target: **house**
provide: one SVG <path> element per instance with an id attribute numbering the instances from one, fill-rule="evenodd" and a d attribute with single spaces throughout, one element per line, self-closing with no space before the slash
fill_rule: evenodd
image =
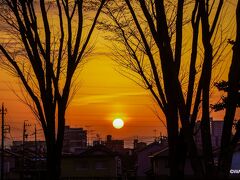
<path id="1" fill-rule="evenodd" d="M 122 152 L 120 157 L 121 157 L 122 171 L 122 179 L 136 179 L 136 154 L 134 153 L 134 149 L 130 148 L 126 148 L 124 149 L 125 153 Z"/>
<path id="2" fill-rule="evenodd" d="M 23 151 L 24 148 L 24 151 L 29 151 L 35 153 L 35 155 L 40 156 L 45 156 L 45 155 L 47 151 L 47 149 L 45 141 L 25 141 L 23 146 L 23 141 L 13 141 L 12 144 L 11 148 L 10 146 L 12 152 L 18 153 Z"/>
<path id="3" fill-rule="evenodd" d="M 5 148 L 4 153 L 4 175 L 5 179 L 44 179 L 45 176 L 46 178 L 46 159 L 41 157 L 36 157 L 36 156 L 35 152 L 27 151 L 25 151 L 24 156 L 22 151 L 17 153 L 11 151 Z"/>
<path id="4" fill-rule="evenodd" d="M 240 175 L 240 141 L 239 141 L 234 150 L 233 154 L 231 167 L 230 174 L 231 177 L 235 177 L 239 179 Z"/>
<path id="5" fill-rule="evenodd" d="M 66 155 L 62 157 L 62 170 L 61 177 L 64 178 L 70 177 L 75 178 L 97 178 L 101 179 L 116 178 L 120 176 L 121 176 L 122 172 L 121 165 L 121 161 L 117 153 L 113 152 L 105 146 L 101 145 L 96 145 L 87 150 L 86 151 L 79 154 Z"/>
<path id="6" fill-rule="evenodd" d="M 4 152 L 4 168 L 3 173 L 4 171 L 4 177 L 7 178 L 11 177 L 10 174 L 11 170 L 14 169 L 15 165 L 15 159 L 19 157 L 19 156 L 14 153 L 13 153 L 10 151 L 5 149 Z M 0 169 L 2 164 L 1 162 L 2 160 L 0 157 Z M 0 156 L 2 153 L 2 151 L 0 151 Z"/>
<path id="7" fill-rule="evenodd" d="M 166 147 L 161 150 L 149 156 L 151 158 L 152 166 L 152 171 L 154 176 L 159 177 L 169 176 L 169 162 L 168 155 L 169 151 L 168 147 Z M 190 160 L 188 157 L 185 162 L 184 174 L 188 176 L 194 175 L 193 169 L 192 169 Z"/>
<path id="8" fill-rule="evenodd" d="M 238 150 L 239 151 L 235 151 L 233 155 L 231 168 L 230 172 L 230 176 L 235 176 L 233 177 L 240 176 L 240 151 Z"/>
<path id="9" fill-rule="evenodd" d="M 151 155 L 150 156 L 152 164 L 152 168 L 153 174 L 154 176 L 159 177 L 169 176 L 169 172 L 168 155 L 168 147 L 167 147 L 163 149 L 162 150 Z M 236 176 L 240 176 L 240 147 L 237 147 L 234 152 L 232 162 L 231 168 L 230 175 L 235 177 Z M 184 175 L 187 176 L 193 176 L 194 174 L 194 172 L 191 166 L 191 162 L 189 157 L 187 156 L 185 163 L 184 171 Z M 214 159 L 217 166 L 218 162 L 218 161 L 220 149 L 218 148 L 213 151 Z M 200 155 L 199 157 L 203 164 L 203 157 Z"/>
<path id="10" fill-rule="evenodd" d="M 221 143 L 222 130 L 223 126 L 223 120 L 213 120 L 211 117 L 210 119 L 210 129 L 211 139 L 212 145 L 214 149 L 219 148 Z M 197 121 L 195 125 L 195 133 L 196 135 L 194 137 L 196 144 L 198 148 L 199 149 L 203 148 L 202 147 L 201 128 L 200 130 L 201 121 Z"/>
<path id="11" fill-rule="evenodd" d="M 163 149 L 167 146 L 167 140 L 163 140 L 161 141 L 156 141 L 148 145 L 140 150 L 136 152 L 137 156 L 136 165 L 136 175 L 139 177 L 145 177 L 151 172 L 152 168 L 151 159 L 150 155 L 151 155 L 162 150 Z"/>

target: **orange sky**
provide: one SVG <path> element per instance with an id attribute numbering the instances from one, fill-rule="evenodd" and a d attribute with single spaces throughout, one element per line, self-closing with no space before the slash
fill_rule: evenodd
<path id="1" fill-rule="evenodd" d="M 83 127 L 89 129 L 91 133 L 91 137 L 93 140 L 98 132 L 103 140 L 107 134 L 112 134 L 114 138 L 132 139 L 137 136 L 138 136 L 140 140 L 147 140 L 144 138 L 153 138 L 155 134 L 154 129 L 157 129 L 157 135 L 159 135 L 160 131 L 164 134 L 166 133 L 162 123 L 157 118 L 153 112 L 152 108 L 153 108 L 151 96 L 148 95 L 148 92 L 139 87 L 127 78 L 123 77 L 115 71 L 111 60 L 106 55 L 101 55 L 89 61 L 84 67 L 79 77 L 80 81 L 79 89 L 73 100 L 68 108 L 66 119 L 68 125 L 75 127 Z M 18 129 L 18 133 L 16 133 L 15 129 L 12 129 L 14 136 L 21 136 L 21 132 L 23 120 L 29 120 L 32 124 L 35 123 L 35 119 L 25 105 L 21 103 L 11 89 L 13 87 L 16 92 L 20 94 L 20 88 L 16 85 L 17 81 L 12 78 L 5 72 L 1 70 L 0 75 L 0 98 L 1 102 L 4 102 L 8 110 L 6 118 L 6 124 L 10 124 Z M 125 124 L 124 128 L 117 130 L 112 127 L 112 120 L 118 116 L 124 120 Z M 34 129 L 28 128 L 31 132 Z"/>
<path id="2" fill-rule="evenodd" d="M 82 127 L 88 129 L 90 133 L 90 139 L 95 139 L 98 133 L 104 141 L 106 134 L 112 134 L 114 138 L 121 138 L 125 139 L 127 144 L 129 145 L 134 137 L 138 137 L 140 140 L 147 141 L 151 140 L 155 135 L 166 134 L 166 130 L 162 123 L 155 115 L 153 111 L 154 107 L 152 98 L 147 91 L 143 89 L 130 80 L 122 76 L 114 70 L 115 66 L 109 57 L 105 55 L 101 55 L 93 58 L 86 64 L 84 66 L 79 78 L 79 89 L 69 106 L 66 117 L 66 123 L 73 127 Z M 26 106 L 20 102 L 12 90 L 12 87 L 18 93 L 20 93 L 20 89 L 17 80 L 10 76 L 5 72 L 1 70 L 0 75 L 0 101 L 5 103 L 5 105 L 8 110 L 6 118 L 6 124 L 10 124 L 13 138 L 17 139 L 21 138 L 23 120 L 28 120 L 32 123 L 32 127 L 28 127 L 30 133 L 33 131 L 33 125 L 36 121 L 34 117 Z M 112 123 L 112 119 L 119 117 L 123 119 L 126 125 L 123 128 L 118 130 L 113 128 Z M 221 118 L 222 114 L 221 112 L 214 116 L 217 118 Z M 44 135 L 39 134 L 39 138 Z M 214 96 L 219 97 L 218 93 Z"/>
<path id="3" fill-rule="evenodd" d="M 102 40 L 100 35 L 97 32 L 98 36 L 95 54 L 84 66 L 78 79 L 79 81 L 79 89 L 68 109 L 66 117 L 66 123 L 71 126 L 76 127 L 82 127 L 88 129 L 90 133 L 90 139 L 96 138 L 96 134 L 100 134 L 100 136 L 104 141 L 106 134 L 112 134 L 114 138 L 122 138 L 126 140 L 128 145 L 130 145 L 133 138 L 138 136 L 140 140 L 146 141 L 161 133 L 166 135 L 166 130 L 163 125 L 153 112 L 154 107 L 152 98 L 147 91 L 143 89 L 130 80 L 122 76 L 114 69 L 116 67 L 105 50 L 107 49 Z M 11 89 L 14 89 L 15 93 L 20 93 L 20 88 L 17 80 L 12 77 L 6 72 L 1 69 L 0 72 L 0 102 L 4 102 L 8 110 L 5 123 L 11 125 L 11 132 L 13 139 L 21 139 L 22 131 L 23 121 L 28 119 L 32 126 L 28 128 L 30 135 L 33 130 L 33 123 L 37 123 L 34 117 L 26 106 L 18 100 L 18 99 Z M 112 127 L 112 120 L 118 117 L 122 118 L 126 125 L 121 129 L 117 130 Z M 217 119 L 222 119 L 223 112 L 210 115 Z M 217 92 L 211 97 L 216 101 L 220 98 L 221 93 Z M 43 137 L 43 133 L 39 133 L 39 138 Z M 10 140 L 12 139 L 9 135 L 6 136 L 10 138 Z M 226 77 L 226 72 L 224 76 Z"/>

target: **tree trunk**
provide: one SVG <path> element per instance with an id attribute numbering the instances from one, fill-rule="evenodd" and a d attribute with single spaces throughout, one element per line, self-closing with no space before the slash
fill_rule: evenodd
<path id="1" fill-rule="evenodd" d="M 178 163 L 177 148 L 178 134 L 177 121 L 171 117 L 166 117 L 167 119 L 167 123 L 168 139 L 169 155 L 168 153 L 169 161 L 170 177 L 177 178 L 179 174 L 178 169 Z"/>
<path id="2" fill-rule="evenodd" d="M 51 143 L 47 143 L 47 179 L 50 180 L 58 180 L 60 179 L 61 167 L 61 155 L 56 149 L 56 145 Z"/>
<path id="3" fill-rule="evenodd" d="M 210 124 L 209 104 L 209 99 L 210 83 L 211 79 L 212 59 L 212 47 L 209 43 L 208 45 L 205 49 L 205 55 L 203 68 L 204 68 L 203 72 L 204 82 L 203 80 L 202 99 L 202 111 L 201 130 L 201 134 L 203 151 L 205 164 L 206 174 L 207 176 L 211 176 L 213 172 L 213 167 L 214 165 L 212 148 Z"/>
<path id="4" fill-rule="evenodd" d="M 202 144 L 204 159 L 206 175 L 210 177 L 213 173 L 214 168 L 214 164 L 212 148 L 211 135 L 210 129 L 209 98 L 210 87 L 212 72 L 213 50 L 211 42 L 212 33 L 210 27 L 209 21 L 208 6 L 209 6 L 208 1 L 206 2 L 204 1 L 200 1 L 199 8 L 201 18 L 202 26 L 202 41 L 204 48 L 204 60 L 202 70 L 201 78 L 203 78 L 202 85 L 202 110 L 201 131 Z"/>
<path id="5" fill-rule="evenodd" d="M 187 158 L 187 156 L 188 154 L 191 161 L 192 168 L 196 176 L 202 176 L 203 174 L 203 169 L 201 161 L 198 154 L 196 144 L 193 137 L 193 133 L 190 122 L 190 115 L 188 110 L 188 106 L 186 106 L 184 102 L 184 98 L 182 94 L 181 93 L 181 87 L 179 81 L 176 83 L 178 88 L 178 103 L 180 118 L 182 126 L 182 128 L 180 132 L 180 140 L 184 141 L 181 144 L 182 148 L 179 149 L 183 149 L 187 152 L 183 152 L 182 154 L 179 154 L 179 156 Z"/>
<path id="6" fill-rule="evenodd" d="M 179 118 L 178 113 L 178 101 L 177 103 L 178 95 L 176 91 L 177 89 L 177 82 L 176 72 L 174 71 L 174 67 L 169 64 L 166 64 L 162 63 L 165 65 L 163 69 L 163 73 L 165 90 L 167 102 L 167 107 L 166 112 L 168 137 L 169 149 L 169 158 L 170 176 L 173 178 L 178 178 L 184 175 L 184 168 L 180 167 L 184 166 L 184 162 L 179 156 L 181 153 L 181 148 L 179 149 L 180 145 L 182 141 L 178 141 L 182 138 L 179 138 L 179 126 L 178 122 Z M 168 55 L 170 52 L 170 50 L 165 50 L 164 58 L 167 60 Z"/>
<path id="7" fill-rule="evenodd" d="M 50 180 L 58 180 L 60 179 L 61 169 L 61 154 L 62 148 L 57 146 L 57 143 L 55 135 L 55 121 L 49 118 L 48 120 L 48 124 L 47 135 L 45 135 L 47 148 L 47 179 Z"/>
<path id="8" fill-rule="evenodd" d="M 203 176 L 204 172 L 201 160 L 198 153 L 196 145 L 193 138 L 193 135 L 190 128 L 185 128 L 181 130 L 183 131 L 182 132 L 184 140 L 183 146 L 184 145 L 186 146 L 185 151 L 181 156 L 184 156 L 185 154 L 185 159 L 187 159 L 187 156 L 188 154 L 191 162 L 191 166 L 194 172 L 194 175 L 198 177 L 199 177 Z"/>

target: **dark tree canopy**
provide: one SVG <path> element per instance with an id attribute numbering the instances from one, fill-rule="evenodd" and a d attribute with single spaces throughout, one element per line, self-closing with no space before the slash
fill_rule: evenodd
<path id="1" fill-rule="evenodd" d="M 217 104 L 212 104 L 211 107 L 214 111 L 220 111 L 225 109 L 227 104 L 228 99 L 227 96 L 223 95 L 221 98 L 220 102 L 215 103 Z M 222 82 L 215 83 L 216 88 L 220 91 L 222 91 L 226 93 L 229 92 L 229 86 L 227 81 L 220 81 Z M 238 89 L 238 94 L 236 98 L 237 100 L 237 106 L 239 109 L 240 105 L 240 82 L 239 84 Z"/>

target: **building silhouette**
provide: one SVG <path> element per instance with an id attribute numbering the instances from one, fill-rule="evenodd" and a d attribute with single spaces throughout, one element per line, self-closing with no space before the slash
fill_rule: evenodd
<path id="1" fill-rule="evenodd" d="M 72 128 L 69 126 L 65 126 L 64 140 L 63 143 L 63 153 L 71 153 L 76 154 L 81 152 L 87 149 L 87 130 L 85 130 L 82 128 Z"/>
<path id="2" fill-rule="evenodd" d="M 114 140 L 112 139 L 112 135 L 107 135 L 107 139 L 104 143 L 105 146 L 110 149 L 114 152 L 120 152 L 124 151 L 124 140 Z"/>
<path id="3" fill-rule="evenodd" d="M 73 177 L 77 179 L 87 179 L 90 177 L 94 179 L 115 179 L 119 177 L 121 177 L 122 174 L 121 159 L 118 154 L 119 153 L 114 152 L 105 146 L 100 144 L 94 146 L 79 154 L 64 155 L 62 158 L 62 171 L 61 176 L 62 178 L 66 178 Z"/>
<path id="4" fill-rule="evenodd" d="M 214 149 L 219 148 L 221 144 L 222 131 L 223 125 L 223 121 L 221 120 L 213 120 L 211 117 L 210 122 L 210 130 L 212 145 Z M 194 135 L 195 142 L 199 150 L 200 149 L 202 148 L 201 127 L 200 129 L 201 123 L 201 121 L 197 121 L 195 125 L 195 137 Z"/>
<path id="5" fill-rule="evenodd" d="M 147 145 L 147 143 L 143 142 L 139 142 L 138 139 L 134 139 L 133 146 L 134 150 L 139 150 L 145 148 Z"/>

